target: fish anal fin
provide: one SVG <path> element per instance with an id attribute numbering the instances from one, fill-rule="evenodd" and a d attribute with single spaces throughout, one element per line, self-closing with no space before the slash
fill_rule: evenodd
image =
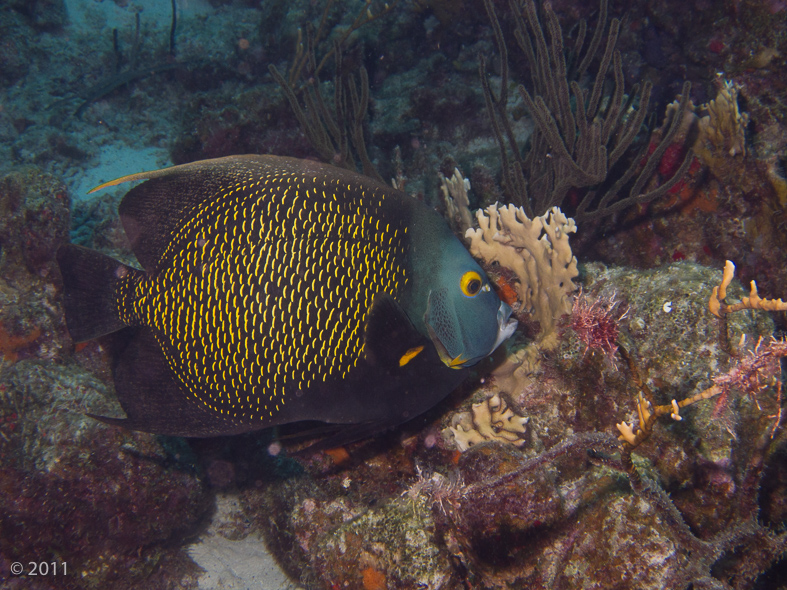
<path id="1" fill-rule="evenodd" d="M 126 419 L 96 417 L 104 422 L 132 429 L 164 435 L 198 437 L 216 436 L 251 431 L 253 427 L 229 420 L 210 412 L 196 400 L 191 399 L 179 383 L 170 369 L 158 343 L 148 328 L 129 329 L 130 337 L 125 347 L 118 351 L 114 368 L 114 379 L 118 398 L 123 409 L 127 415 Z"/>

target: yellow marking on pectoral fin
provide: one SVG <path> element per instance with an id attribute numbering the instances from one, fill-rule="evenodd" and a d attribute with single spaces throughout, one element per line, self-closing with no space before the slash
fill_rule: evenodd
<path id="1" fill-rule="evenodd" d="M 421 345 L 416 347 L 411 348 L 405 352 L 399 360 L 399 366 L 401 367 L 405 365 L 410 362 L 413 358 L 423 351 L 424 347 L 425 346 Z"/>
<path id="2" fill-rule="evenodd" d="M 449 368 L 456 369 L 462 368 L 467 359 L 463 359 L 459 354 L 456 358 L 450 359 L 448 363 L 446 363 Z"/>

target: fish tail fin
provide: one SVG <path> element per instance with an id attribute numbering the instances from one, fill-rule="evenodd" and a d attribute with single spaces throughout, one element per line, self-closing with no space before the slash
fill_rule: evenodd
<path id="1" fill-rule="evenodd" d="M 57 258 L 64 284 L 64 304 L 66 324 L 72 339 L 76 342 L 81 342 L 120 330 L 128 325 L 121 318 L 119 311 L 117 286 L 121 278 L 131 272 L 135 273 L 142 272 L 131 268 L 97 251 L 70 244 L 59 247 Z"/>

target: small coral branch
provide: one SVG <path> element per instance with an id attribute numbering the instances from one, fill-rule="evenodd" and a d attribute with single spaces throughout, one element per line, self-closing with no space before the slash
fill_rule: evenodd
<path id="1" fill-rule="evenodd" d="M 727 320 L 727 314 L 747 309 L 770 311 L 787 311 L 787 304 L 780 299 L 762 299 L 757 292 L 756 282 L 752 280 L 750 294 L 737 303 L 730 304 L 726 303 L 727 289 L 734 277 L 735 265 L 727 259 L 723 272 L 722 280 L 719 286 L 713 288 L 708 304 L 709 310 L 720 319 L 720 341 L 723 349 L 733 355 L 733 351 L 728 339 Z"/>
<path id="2" fill-rule="evenodd" d="M 652 434 L 654 424 L 659 417 L 669 414 L 672 419 L 681 421 L 680 409 L 701 401 L 719 396 L 724 400 L 733 389 L 743 393 L 757 402 L 756 395 L 768 386 L 776 385 L 781 396 L 781 384 L 778 378 L 781 371 L 779 359 L 787 356 L 787 340 L 779 340 L 772 338 L 765 344 L 761 337 L 754 349 L 746 356 L 736 363 L 726 373 L 713 377 L 713 386 L 680 401 L 673 399 L 670 404 L 654 405 L 640 393 L 637 398 L 638 426 L 624 422 L 616 424 L 620 434 L 619 439 L 629 446 L 629 450 L 637 447 Z M 777 426 L 781 420 L 781 408 L 775 418 Z"/>
<path id="3" fill-rule="evenodd" d="M 708 113 L 699 120 L 699 134 L 695 147 L 695 151 L 700 158 L 711 167 L 721 165 L 726 161 L 725 157 L 733 157 L 739 154 L 745 155 L 745 130 L 749 123 L 749 117 L 747 113 L 741 113 L 737 102 L 739 87 L 730 82 L 724 81 L 716 98 L 701 108 Z"/>
<path id="4" fill-rule="evenodd" d="M 670 404 L 654 406 L 640 393 L 637 399 L 638 423 L 637 428 L 624 422 L 616 424 L 620 433 L 619 440 L 624 441 L 633 449 L 649 438 L 652 433 L 654 424 L 659 417 L 669 414 L 671 418 L 677 421 L 682 420 L 680 409 L 702 400 L 717 396 L 723 391 L 721 387 L 715 385 L 703 391 L 679 402 L 673 399 Z"/>
<path id="5" fill-rule="evenodd" d="M 787 311 L 787 302 L 782 301 L 782 299 L 763 299 L 758 295 L 756 283 L 753 279 L 750 284 L 750 295 L 742 299 L 740 303 L 730 304 L 726 304 L 726 290 L 734 277 L 735 265 L 727 259 L 723 273 L 722 281 L 719 286 L 713 288 L 711 296 L 708 303 L 709 309 L 713 314 L 720 318 L 730 313 L 746 309 L 756 309 L 770 311 Z"/>
<path id="6" fill-rule="evenodd" d="M 459 233 L 463 235 L 473 226 L 473 218 L 469 208 L 469 201 L 468 192 L 470 189 L 470 181 L 463 176 L 457 167 L 452 176 L 448 179 L 440 173 L 441 185 L 441 191 L 446 209 L 446 216 L 452 227 L 458 229 Z"/>

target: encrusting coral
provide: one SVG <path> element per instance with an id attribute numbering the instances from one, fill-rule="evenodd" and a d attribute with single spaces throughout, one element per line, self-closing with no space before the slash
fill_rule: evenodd
<path id="1" fill-rule="evenodd" d="M 520 447 L 526 442 L 525 436 L 529 418 L 517 415 L 500 395 L 496 394 L 482 402 L 472 405 L 472 412 L 463 412 L 453 416 L 451 423 L 445 434 L 452 436 L 454 444 L 460 451 L 464 451 L 476 444 L 488 441 L 497 441 L 514 445 Z"/>
<path id="2" fill-rule="evenodd" d="M 523 312 L 530 313 L 540 325 L 539 344 L 542 349 L 551 349 L 557 343 L 556 320 L 571 310 L 570 294 L 577 290 L 573 280 L 578 276 L 577 259 L 573 256 L 569 242 L 569 234 L 577 231 L 574 220 L 566 217 L 558 207 L 553 207 L 542 216 L 529 219 L 522 208 L 511 205 L 500 206 L 496 204 L 476 212 L 479 229 L 467 229 L 466 236 L 470 241 L 470 253 L 489 264 L 497 263 L 514 273 L 518 281 L 515 287 Z"/>

